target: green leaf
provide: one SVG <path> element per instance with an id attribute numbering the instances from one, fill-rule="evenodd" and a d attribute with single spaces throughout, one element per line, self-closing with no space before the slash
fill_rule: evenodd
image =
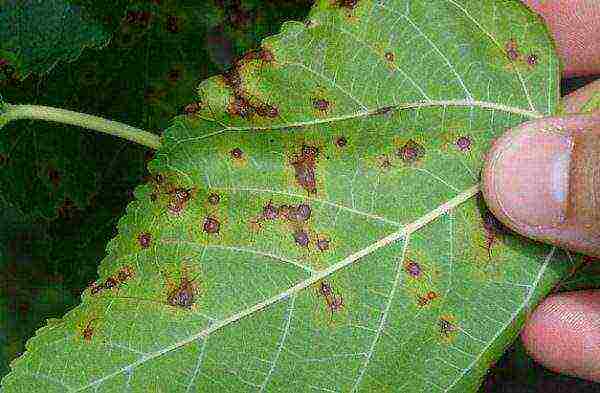
<path id="1" fill-rule="evenodd" d="M 72 61 L 79 57 L 84 48 L 101 47 L 107 44 L 110 36 L 99 23 L 84 16 L 80 7 L 71 5 L 66 0 L 47 0 L 43 1 L 23 0 L 5 0 L 0 5 L 0 81 L 15 77 L 20 80 L 25 79 L 31 73 L 46 74 L 60 61 Z"/>
<path id="2" fill-rule="evenodd" d="M 101 264 L 99 280 L 84 293 L 80 306 L 38 331 L 3 382 L 4 392 L 29 391 L 284 391 L 475 392 L 488 367 L 518 333 L 525 315 L 580 258 L 522 238 L 496 225 L 478 197 L 478 173 L 492 138 L 527 119 L 554 113 L 558 98 L 559 64 L 547 31 L 537 18 L 517 1 L 320 1 L 315 5 L 306 23 L 290 22 L 224 76 L 212 78 L 199 85 L 200 110 L 175 118 L 163 137 L 163 146 L 149 166 L 155 180 L 138 187 Z"/>

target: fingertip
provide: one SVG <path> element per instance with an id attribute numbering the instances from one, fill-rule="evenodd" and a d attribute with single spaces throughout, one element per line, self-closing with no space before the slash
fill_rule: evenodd
<path id="1" fill-rule="evenodd" d="M 529 317 L 521 334 L 522 341 L 529 355 L 547 368 L 558 373 L 567 374 L 600 383 L 600 291 L 587 290 L 553 295 L 544 300 Z"/>

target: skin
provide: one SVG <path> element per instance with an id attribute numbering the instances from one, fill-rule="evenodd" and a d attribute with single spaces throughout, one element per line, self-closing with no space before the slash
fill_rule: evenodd
<path id="1" fill-rule="evenodd" d="M 482 177 L 483 193 L 489 207 L 504 224 L 528 237 L 596 257 L 600 257 L 600 209 L 596 209 L 595 195 L 600 199 L 600 181 L 589 181 L 600 176 L 600 112 L 593 117 L 575 116 L 547 118 L 516 127 L 497 140 L 488 155 Z M 586 290 L 551 295 L 543 301 L 527 319 L 521 338 L 530 356 L 551 370 L 600 383 L 600 290 Z M 521 0 L 544 19 L 554 37 L 564 68 L 562 77 L 600 75 L 600 2 L 595 0 Z M 568 106 L 577 107 L 576 96 Z M 600 81 L 594 87 L 600 93 Z"/>

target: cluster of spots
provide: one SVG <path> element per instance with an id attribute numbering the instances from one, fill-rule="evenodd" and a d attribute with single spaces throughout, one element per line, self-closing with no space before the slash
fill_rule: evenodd
<path id="1" fill-rule="evenodd" d="M 286 204 L 278 206 L 274 205 L 271 200 L 264 206 L 260 219 L 265 220 L 272 220 L 281 219 L 296 222 L 304 222 L 309 220 L 312 212 L 310 205 L 303 203 L 296 206 Z"/>
<path id="2" fill-rule="evenodd" d="M 418 299 L 418 305 L 422 307 L 428 304 L 433 300 L 439 297 L 437 293 L 433 291 L 429 291 L 423 296 L 419 296 Z"/>
<path id="3" fill-rule="evenodd" d="M 418 263 L 408 259 L 404 265 L 405 270 L 410 276 L 414 278 L 418 278 L 420 277 L 422 273 L 422 269 L 420 265 Z"/>
<path id="4" fill-rule="evenodd" d="M 141 232 L 138 236 L 137 240 L 140 247 L 144 249 L 149 248 L 151 244 L 152 240 L 152 236 L 150 233 L 146 232 Z"/>
<path id="5" fill-rule="evenodd" d="M 319 285 L 318 290 L 319 294 L 324 297 L 326 302 L 327 306 L 331 313 L 331 318 L 333 318 L 333 313 L 341 311 L 345 304 L 342 296 L 338 294 L 334 294 L 333 288 L 330 283 L 326 281 L 322 281 Z"/>
<path id="6" fill-rule="evenodd" d="M 145 28 L 149 25 L 152 18 L 152 13 L 148 11 L 135 11 L 131 10 L 127 12 L 125 18 L 125 22 L 129 25 L 139 26 L 140 27 Z"/>
<path id="7" fill-rule="evenodd" d="M 272 200 L 268 200 L 270 201 L 264 206 L 261 214 L 256 218 L 252 220 L 252 224 L 259 225 L 265 221 L 269 221 L 282 220 L 292 225 L 292 236 L 295 243 L 301 247 L 309 247 L 311 240 L 308 232 L 304 225 L 311 218 L 312 212 L 310 205 L 306 203 L 302 203 L 296 206 L 285 204 L 277 206 L 273 204 Z M 330 244 L 329 239 L 323 236 L 317 236 L 315 243 L 315 247 L 320 251 L 328 251 Z"/>
<path id="8" fill-rule="evenodd" d="M 310 145 L 303 145 L 300 154 L 296 155 L 291 162 L 291 164 L 295 171 L 295 176 L 297 183 L 307 191 L 309 195 L 316 193 L 316 183 L 315 170 L 316 160 L 319 154 L 318 148 Z"/>
<path id="9" fill-rule="evenodd" d="M 197 288 L 194 280 L 190 280 L 184 272 L 181 278 L 179 284 L 175 286 L 169 285 L 173 287 L 168 291 L 168 295 L 167 300 L 168 304 L 175 307 L 187 308 L 189 309 L 195 303 L 195 299 L 197 292 Z"/>
<path id="10" fill-rule="evenodd" d="M 93 296 L 97 294 L 103 290 L 108 290 L 119 287 L 121 285 L 132 278 L 135 274 L 134 269 L 130 266 L 127 265 L 122 267 L 113 275 L 108 277 L 103 283 L 99 284 L 93 282 L 90 287 L 90 292 Z"/>
<path id="11" fill-rule="evenodd" d="M 257 59 L 270 64 L 274 61 L 274 57 L 272 53 L 264 48 L 248 53 L 240 60 L 234 61 L 233 67 L 222 75 L 226 85 L 232 89 L 234 95 L 233 100 L 228 104 L 227 112 L 232 116 L 239 116 L 243 118 L 248 118 L 254 113 L 262 117 L 275 118 L 279 116 L 279 109 L 275 106 L 268 103 L 258 102 L 255 98 L 252 103 L 248 94 L 244 89 L 242 83 L 242 79 L 239 70 L 241 62 Z"/>
<path id="12" fill-rule="evenodd" d="M 394 62 L 395 58 L 394 54 L 391 52 L 386 52 L 385 55 L 386 60 L 390 62 Z"/>
<path id="13" fill-rule="evenodd" d="M 440 333 L 447 337 L 448 337 L 454 332 L 458 329 L 457 328 L 452 322 L 447 319 L 443 317 L 439 319 L 439 323 Z"/>
<path id="14" fill-rule="evenodd" d="M 167 205 L 167 209 L 171 214 L 175 215 L 179 215 L 185 208 L 191 197 L 192 189 L 178 188 L 174 188 L 169 191 L 170 199 Z"/>
<path id="15" fill-rule="evenodd" d="M 529 66 L 534 66 L 538 64 L 538 59 L 537 54 L 531 53 L 524 59 L 522 54 L 520 52 L 517 44 L 514 39 L 510 39 L 505 45 L 506 55 L 509 60 L 513 62 L 521 61 L 525 61 Z"/>
<path id="16" fill-rule="evenodd" d="M 469 151 L 472 143 L 471 139 L 467 136 L 460 136 L 460 137 L 456 139 L 455 144 L 458 149 L 462 152 L 466 152 Z"/>
<path id="17" fill-rule="evenodd" d="M 497 242 L 498 238 L 507 233 L 508 229 L 487 209 L 485 209 L 482 215 L 483 226 L 485 233 L 485 238 L 486 238 L 484 247 L 487 251 L 489 257 L 491 258 L 491 250 L 495 243 Z"/>

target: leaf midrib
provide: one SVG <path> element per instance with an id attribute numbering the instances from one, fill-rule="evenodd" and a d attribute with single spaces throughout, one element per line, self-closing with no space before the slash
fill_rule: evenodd
<path id="1" fill-rule="evenodd" d="M 380 249 L 408 236 L 444 214 L 460 205 L 478 194 L 480 186 L 476 184 L 418 219 L 406 225 L 399 230 L 377 241 L 324 270 L 320 271 L 283 292 L 218 322 L 199 332 L 175 343 L 159 351 L 150 353 L 135 361 L 105 376 L 79 388 L 75 392 L 81 391 L 134 368 L 141 364 L 175 350 L 199 339 L 206 339 L 211 333 L 245 317 L 260 311 L 280 301 L 288 298 L 315 283 L 352 264 L 364 257 Z"/>
<path id="2" fill-rule="evenodd" d="M 215 119 L 205 118 L 201 120 L 218 123 L 224 128 L 198 137 L 184 138 L 171 143 L 168 147 L 173 147 L 185 142 L 196 141 L 215 136 L 227 131 L 252 131 L 279 130 L 291 128 L 301 128 L 314 125 L 325 124 L 371 116 L 382 115 L 382 111 L 398 110 L 440 106 L 441 107 L 455 106 L 474 107 L 493 110 L 498 110 L 503 112 L 516 114 L 533 119 L 538 119 L 545 116 L 539 112 L 487 101 L 453 100 L 432 100 L 428 101 L 418 101 L 385 106 L 374 109 L 363 111 L 359 111 L 351 114 L 335 117 L 331 117 L 320 119 L 275 125 L 263 126 L 254 126 L 234 127 L 228 126 Z"/>

